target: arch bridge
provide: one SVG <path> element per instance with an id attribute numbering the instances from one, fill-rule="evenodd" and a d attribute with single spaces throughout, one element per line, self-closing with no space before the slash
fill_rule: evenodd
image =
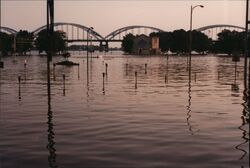
<path id="1" fill-rule="evenodd" d="M 8 34 L 16 34 L 17 32 L 17 31 L 11 28 L 7 27 L 0 27 L 0 31 L 3 32 L 7 33 Z"/>
<path id="2" fill-rule="evenodd" d="M 213 25 L 205 26 L 197 29 L 195 30 L 200 31 L 207 35 L 208 37 L 214 40 L 217 40 L 218 38 L 218 33 L 222 32 L 224 30 L 236 31 L 240 32 L 241 31 L 245 31 L 245 28 L 243 27 L 233 25 L 221 24 L 216 24 L 218 25 Z"/>

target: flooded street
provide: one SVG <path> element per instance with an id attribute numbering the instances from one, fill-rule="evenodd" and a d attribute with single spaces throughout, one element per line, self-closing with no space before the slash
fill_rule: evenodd
<path id="1" fill-rule="evenodd" d="M 4 69 L 0 69 L 0 124 L 1 128 L 0 147 L 1 168 L 40 168 L 53 167 L 68 168 L 72 167 L 81 168 L 244 168 L 249 167 L 249 125 L 246 120 L 250 113 L 244 108 L 247 98 L 244 94 L 243 65 L 243 59 L 239 62 L 235 73 L 235 65 L 231 57 L 221 57 L 210 55 L 192 57 L 192 69 L 191 78 L 189 78 L 187 68 L 187 58 L 183 56 L 130 56 L 115 52 L 105 55 L 101 53 L 96 53 L 89 60 L 89 70 L 87 71 L 86 58 L 82 53 L 74 52 L 69 59 L 81 65 L 72 67 L 54 66 L 51 62 L 50 85 L 51 93 L 48 97 L 46 57 L 38 56 L 25 56 L 17 57 L 14 63 L 12 57 L 4 57 Z M 53 59 L 54 63 L 64 59 L 56 55 Z M 21 76 L 20 91 L 17 76 Z M 63 79 L 63 74 L 65 74 L 65 85 Z M 25 69 L 24 64 L 26 59 L 27 64 Z M 107 74 L 103 77 L 107 69 Z"/>

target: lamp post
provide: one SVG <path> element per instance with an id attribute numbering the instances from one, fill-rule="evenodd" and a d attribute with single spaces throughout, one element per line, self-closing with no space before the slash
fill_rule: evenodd
<path id="1" fill-rule="evenodd" d="M 88 56 L 89 58 L 88 51 L 89 46 L 88 48 L 89 34 L 90 29 L 91 31 L 95 28 L 91 27 L 87 29 L 87 86 L 89 82 L 89 59 Z"/>
<path id="2" fill-rule="evenodd" d="M 193 12 L 195 8 L 199 7 L 204 8 L 204 6 L 203 5 L 199 5 L 193 6 L 191 4 L 191 8 L 190 23 L 190 30 L 189 37 L 190 35 L 189 40 L 189 77 L 191 74 L 191 62 L 192 48 L 192 28 L 193 16 Z"/>
<path id="3" fill-rule="evenodd" d="M 87 67 L 88 65 L 88 56 L 89 56 L 88 52 L 89 48 L 88 44 L 89 38 L 89 31 L 91 31 L 95 28 L 91 27 L 87 29 Z"/>
<path id="4" fill-rule="evenodd" d="M 248 34 L 249 34 L 248 30 L 250 22 L 249 13 L 249 0 L 246 0 L 246 15 L 245 30 L 245 51 L 244 66 L 244 80 L 245 82 L 244 83 L 246 88 L 247 82 L 247 70 L 249 67 L 249 74 L 250 72 L 250 62 L 249 65 L 247 64 L 248 58 L 248 51 L 249 53 L 248 49 L 249 51 L 248 46 L 248 37 L 249 39 Z M 250 74 L 249 75 L 250 77 Z"/>

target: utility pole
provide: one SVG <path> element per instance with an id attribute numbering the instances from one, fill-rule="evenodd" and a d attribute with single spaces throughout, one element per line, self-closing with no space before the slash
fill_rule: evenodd
<path id="1" fill-rule="evenodd" d="M 52 47 L 51 49 L 52 43 L 51 38 L 53 34 L 54 30 L 54 0 L 47 0 L 47 33 L 49 41 L 49 47 L 47 55 L 48 62 L 51 62 L 52 60 L 52 53 L 51 51 Z"/>
<path id="2" fill-rule="evenodd" d="M 245 30 L 245 51 L 244 66 L 244 83 L 246 87 L 247 85 L 247 74 L 250 73 L 250 72 L 247 72 L 250 67 L 250 65 L 248 65 L 248 49 L 249 51 L 248 46 L 248 34 L 249 34 L 248 30 L 250 21 L 249 18 L 250 20 L 249 15 L 249 0 L 246 0 L 246 15 Z"/>
<path id="3" fill-rule="evenodd" d="M 48 93 L 48 100 L 50 100 L 51 91 L 50 84 L 50 63 L 52 60 L 52 37 L 54 30 L 54 0 L 47 0 L 47 36 L 49 47 L 48 46 L 47 57 L 47 81 L 48 85 L 47 89 Z"/>

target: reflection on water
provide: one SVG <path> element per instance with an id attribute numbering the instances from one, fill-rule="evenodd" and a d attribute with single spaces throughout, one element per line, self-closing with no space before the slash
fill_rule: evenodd
<path id="1" fill-rule="evenodd" d="M 187 114 L 187 123 L 190 134 L 192 135 L 196 134 L 194 133 L 199 131 L 200 130 L 195 130 L 194 132 L 191 119 L 192 116 L 191 113 L 192 111 L 191 106 L 192 104 L 191 99 L 192 101 L 191 88 L 192 90 L 191 86 L 192 88 L 191 83 L 191 79 L 190 75 L 192 74 L 189 73 L 188 88 L 188 99 Z"/>
<path id="2" fill-rule="evenodd" d="M 50 72 L 50 66 L 48 66 L 47 76 L 47 88 L 48 106 L 48 111 L 47 116 L 48 122 L 47 120 L 48 130 L 48 143 L 47 148 L 49 152 L 48 160 L 50 168 L 57 168 L 56 155 L 55 142 L 54 138 L 55 134 L 53 128 L 53 113 L 51 107 L 51 89 Z"/>
<path id="3" fill-rule="evenodd" d="M 186 70 L 186 57 L 147 57 L 125 56 L 119 54 L 103 56 L 103 58 L 92 58 L 88 67 L 85 58 L 72 56 L 72 61 L 81 63 L 79 68 L 59 67 L 51 73 L 52 80 L 50 82 L 50 69 L 46 71 L 45 57 L 32 56 L 28 58 L 27 73 L 27 81 L 21 83 L 22 102 L 16 99 L 18 92 L 17 77 L 21 76 L 24 80 L 23 58 L 18 56 L 18 63 L 14 67 L 10 58 L 5 58 L 5 69 L 0 71 L 0 85 L 1 131 L 0 156 L 3 163 L 1 168 L 13 168 L 18 167 L 33 168 L 60 167 L 66 167 L 89 168 L 129 168 L 133 167 L 140 168 L 161 168 L 165 167 L 176 168 L 224 168 L 247 167 L 249 163 L 249 99 L 246 90 L 242 96 L 243 80 L 243 70 L 242 63 L 238 64 L 239 77 L 235 78 L 234 65 L 230 59 L 210 56 L 194 56 L 192 66 L 193 72 L 198 72 L 197 81 L 191 80 L 191 75 Z M 108 64 L 108 77 L 101 74 L 106 71 L 105 64 Z M 66 85 L 63 89 L 63 73 L 66 77 Z M 137 72 L 137 89 L 135 89 L 135 72 Z M 61 57 L 56 57 L 52 60 L 61 61 Z M 220 76 L 218 81 L 218 71 L 220 71 Z M 62 89 L 66 95 L 62 96 Z"/>
<path id="4" fill-rule="evenodd" d="M 247 128 L 249 128 L 249 111 L 248 103 L 249 101 L 248 88 L 245 88 L 243 92 L 243 97 L 244 103 L 242 104 L 243 106 L 243 110 L 241 118 L 242 122 L 242 124 L 238 127 L 242 132 L 242 142 L 235 147 L 238 150 L 242 152 L 242 156 L 240 156 L 239 160 L 243 160 L 247 155 L 249 151 L 245 150 L 244 146 L 247 145 L 249 146 L 249 129 L 247 131 Z M 244 167 L 243 165 L 242 167 Z"/>

